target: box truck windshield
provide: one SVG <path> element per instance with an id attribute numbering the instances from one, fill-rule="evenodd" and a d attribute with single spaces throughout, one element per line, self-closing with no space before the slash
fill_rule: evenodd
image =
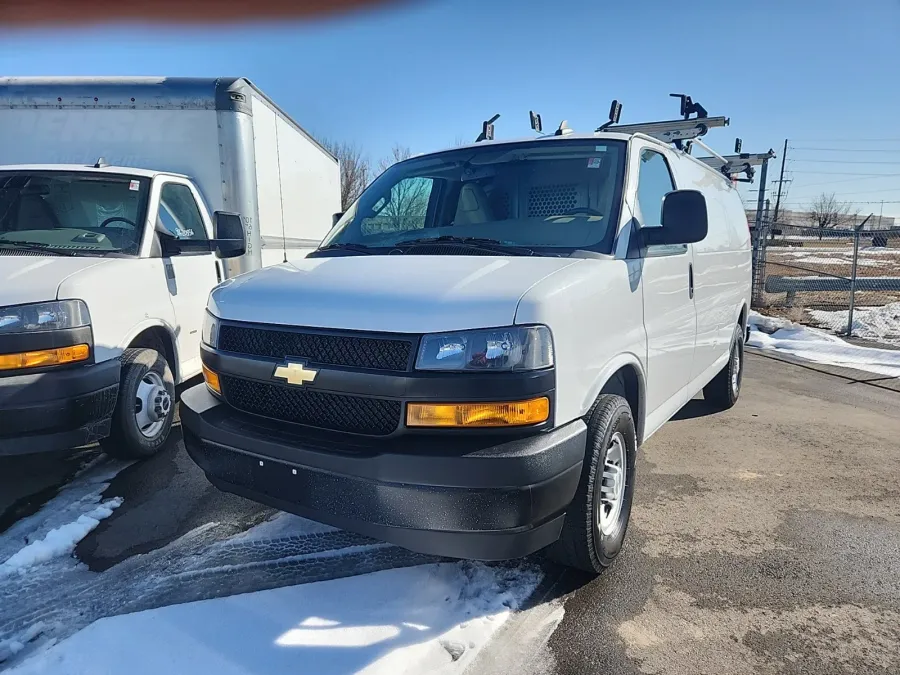
<path id="1" fill-rule="evenodd" d="M 432 253 L 437 238 L 443 254 L 466 254 L 465 245 L 491 246 L 498 253 L 530 253 L 557 255 L 583 248 L 608 254 L 618 221 L 625 151 L 624 142 L 576 139 L 551 143 L 485 144 L 412 159 L 393 165 L 367 188 L 322 244 L 323 249 L 385 254 L 409 246 L 427 246 Z M 330 254 L 321 250 L 314 255 Z"/>
<path id="2" fill-rule="evenodd" d="M 0 173 L 0 250 L 38 250 L 61 255 L 88 256 L 115 254 L 134 256 L 138 254 L 145 222 L 150 181 L 147 177 L 107 173 L 17 171 Z"/>

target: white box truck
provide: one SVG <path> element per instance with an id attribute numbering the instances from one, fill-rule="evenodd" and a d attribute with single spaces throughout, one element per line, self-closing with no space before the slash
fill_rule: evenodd
<path id="1" fill-rule="evenodd" d="M 111 454 L 130 457 L 148 456 L 164 445 L 173 421 L 175 386 L 200 373 L 200 333 L 208 294 L 219 282 L 258 268 L 301 257 L 318 245 L 340 208 L 338 161 L 253 84 L 244 78 L 0 78 L 0 456 L 69 448 L 98 441 Z"/>

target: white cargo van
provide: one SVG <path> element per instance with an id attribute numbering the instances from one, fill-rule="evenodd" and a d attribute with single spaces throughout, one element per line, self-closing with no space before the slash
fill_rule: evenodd
<path id="1" fill-rule="evenodd" d="M 202 338 L 206 382 L 183 393 L 181 415 L 187 451 L 217 487 L 291 512 L 426 553 L 476 559 L 514 558 L 547 547 L 558 561 L 595 573 L 606 567 L 620 550 L 630 515 L 638 447 L 699 391 L 720 409 L 733 405 L 739 396 L 751 279 L 750 237 L 742 203 L 729 177 L 653 136 L 606 129 L 580 136 L 561 128 L 557 135 L 517 142 L 489 142 L 416 157 L 393 166 L 371 184 L 308 258 L 249 274 L 221 284 L 211 295 Z"/>
<path id="2" fill-rule="evenodd" d="M 318 246 L 340 204 L 338 162 L 250 82 L 243 79 L 34 79 L 4 78 L 0 80 L 0 456 L 67 448 L 100 440 L 107 452 L 130 457 L 151 455 L 166 441 L 174 415 L 175 385 L 200 373 L 200 331 L 209 291 L 223 279 L 304 255 Z"/>

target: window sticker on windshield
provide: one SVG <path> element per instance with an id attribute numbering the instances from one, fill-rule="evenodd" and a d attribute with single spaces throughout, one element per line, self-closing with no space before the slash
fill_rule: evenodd
<path id="1" fill-rule="evenodd" d="M 600 168 L 601 164 L 601 158 L 597 157 L 593 157 L 588 159 L 587 168 L 592 169 L 596 169 Z"/>
<path id="2" fill-rule="evenodd" d="M 132 191 L 139 191 L 140 187 L 140 184 L 138 180 L 131 180 L 129 186 L 129 190 Z"/>
<path id="3" fill-rule="evenodd" d="M 189 238 L 194 236 L 194 230 L 190 228 L 177 228 L 175 231 L 177 237 L 182 238 Z"/>

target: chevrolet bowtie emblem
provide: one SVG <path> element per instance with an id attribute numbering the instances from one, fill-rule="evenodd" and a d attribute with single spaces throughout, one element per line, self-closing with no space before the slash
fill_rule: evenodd
<path id="1" fill-rule="evenodd" d="M 284 365 L 280 365 L 274 370 L 273 377 L 286 380 L 288 384 L 301 386 L 306 383 L 312 383 L 319 371 L 305 368 L 303 363 L 288 362 Z"/>

